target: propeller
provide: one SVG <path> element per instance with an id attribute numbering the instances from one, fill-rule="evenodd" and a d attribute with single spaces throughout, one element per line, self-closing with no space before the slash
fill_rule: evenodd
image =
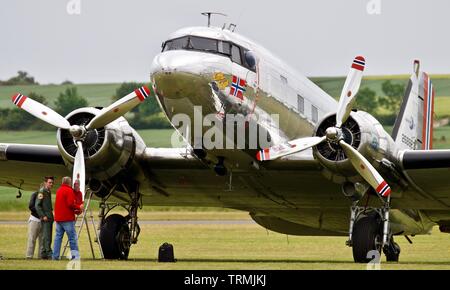
<path id="1" fill-rule="evenodd" d="M 321 137 L 309 137 L 296 139 L 288 142 L 270 147 L 259 151 L 256 156 L 257 160 L 262 161 L 272 160 L 308 149 L 326 141 L 330 143 L 338 144 L 342 149 L 355 169 L 361 176 L 380 196 L 385 197 L 389 196 L 391 190 L 388 184 L 367 159 L 349 144 L 344 141 L 344 136 L 341 127 L 347 120 L 350 115 L 362 79 L 362 75 L 365 67 L 365 58 L 357 55 L 354 59 L 344 85 L 340 98 L 336 115 L 336 126 L 327 128 L 325 136 Z"/>
<path id="2" fill-rule="evenodd" d="M 85 187 L 85 180 L 86 176 L 83 146 L 83 142 L 86 135 L 89 130 L 98 129 L 103 127 L 129 112 L 152 94 L 148 87 L 143 86 L 115 102 L 109 106 L 103 109 L 86 125 L 72 125 L 62 116 L 48 107 L 30 98 L 19 93 L 12 96 L 12 102 L 18 107 L 24 110 L 43 121 L 61 129 L 69 130 L 78 148 L 74 160 L 72 179 L 73 184 L 76 180 L 80 180 L 80 189 L 84 201 Z"/>

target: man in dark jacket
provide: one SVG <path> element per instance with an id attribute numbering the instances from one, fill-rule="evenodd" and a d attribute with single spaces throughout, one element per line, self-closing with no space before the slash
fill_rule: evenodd
<path id="1" fill-rule="evenodd" d="M 50 191 L 53 186 L 54 181 L 54 177 L 45 177 L 43 185 L 38 192 L 35 204 L 36 211 L 41 221 L 42 233 L 43 247 L 41 253 L 41 259 L 51 259 L 52 255 L 51 245 L 52 239 L 53 212 L 51 196 L 51 192 Z"/>
<path id="2" fill-rule="evenodd" d="M 62 180 L 62 186 L 56 191 L 55 210 L 56 234 L 54 244 L 53 254 L 52 258 L 58 261 L 60 255 L 61 245 L 64 233 L 65 232 L 68 236 L 71 252 L 72 259 L 79 259 L 79 256 L 77 240 L 77 235 L 75 229 L 75 212 L 83 210 L 83 205 L 78 204 L 73 190 L 71 186 L 72 181 L 70 177 L 64 177 Z"/>

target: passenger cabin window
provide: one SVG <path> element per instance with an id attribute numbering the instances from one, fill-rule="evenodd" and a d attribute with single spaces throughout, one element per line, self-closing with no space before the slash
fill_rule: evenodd
<path id="1" fill-rule="evenodd" d="M 304 114 L 304 98 L 302 96 L 298 95 L 297 96 L 297 108 L 300 113 Z"/>
<path id="2" fill-rule="evenodd" d="M 201 51 L 205 52 L 218 54 L 227 56 L 234 62 L 251 70 L 255 72 L 256 71 L 255 67 L 243 60 L 244 52 L 247 52 L 249 50 L 230 42 L 202 37 L 194 36 L 185 36 L 178 38 L 169 40 L 164 43 L 162 51 L 179 50 L 188 50 Z"/>
<path id="3" fill-rule="evenodd" d="M 318 109 L 314 106 L 312 104 L 312 121 L 315 123 L 319 122 L 318 121 Z"/>

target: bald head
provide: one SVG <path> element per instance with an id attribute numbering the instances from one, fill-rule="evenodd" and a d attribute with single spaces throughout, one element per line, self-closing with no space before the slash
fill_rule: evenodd
<path id="1" fill-rule="evenodd" d="M 67 177 L 63 177 L 62 180 L 62 184 L 65 184 L 70 186 L 72 182 L 72 181 L 71 177 L 65 176 Z"/>

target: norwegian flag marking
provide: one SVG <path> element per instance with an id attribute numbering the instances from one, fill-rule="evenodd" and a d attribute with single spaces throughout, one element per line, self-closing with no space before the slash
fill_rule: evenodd
<path id="1" fill-rule="evenodd" d="M 364 57 L 360 56 L 357 56 L 353 61 L 351 68 L 352 66 L 352 68 L 360 71 L 364 71 L 365 65 L 365 61 Z"/>
<path id="2" fill-rule="evenodd" d="M 23 104 L 27 98 L 27 97 L 21 94 L 17 94 L 12 97 L 12 99 L 13 103 L 20 108 L 21 108 Z"/>
<path id="3" fill-rule="evenodd" d="M 231 87 L 230 94 L 242 100 L 243 100 L 243 95 L 246 90 L 246 80 L 245 80 L 233 75 L 232 79 L 232 83 Z"/>
<path id="4" fill-rule="evenodd" d="M 387 181 L 383 181 L 376 189 L 377 193 L 384 197 L 388 197 L 391 191 L 391 190 L 389 186 L 386 182 Z"/>
<path id="5" fill-rule="evenodd" d="M 134 91 L 141 102 L 143 102 L 150 94 L 151 93 L 149 89 L 145 86 L 144 86 Z"/>

